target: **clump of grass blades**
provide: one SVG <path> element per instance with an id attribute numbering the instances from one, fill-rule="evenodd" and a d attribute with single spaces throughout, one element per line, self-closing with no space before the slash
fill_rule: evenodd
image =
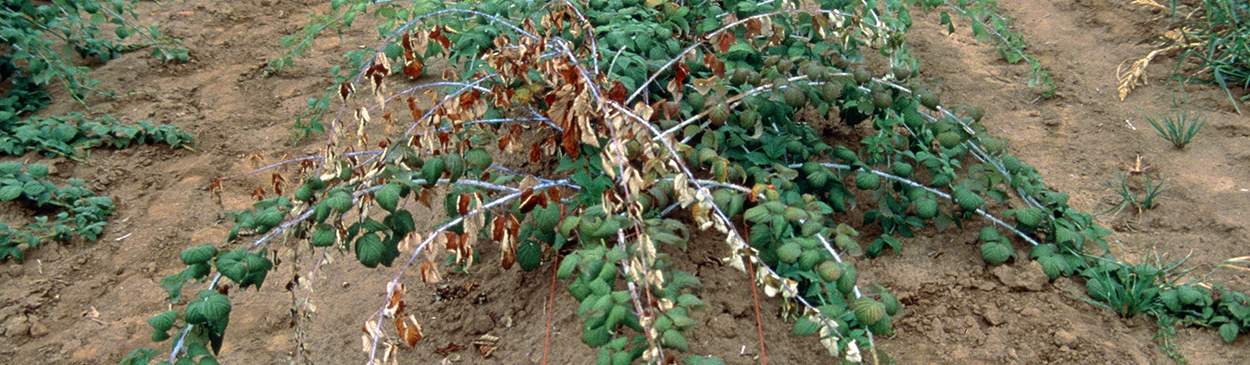
<path id="1" fill-rule="evenodd" d="M 1104 181 L 1103 184 L 1114 191 L 1120 196 L 1120 200 L 1116 205 L 1105 211 L 1098 213 L 1100 215 L 1113 211 L 1112 215 L 1116 215 L 1126 207 L 1131 206 L 1136 207 L 1139 214 L 1146 209 L 1152 209 L 1158 204 L 1161 193 L 1169 189 L 1163 187 L 1164 180 L 1159 180 L 1156 185 L 1153 179 L 1146 173 L 1142 189 L 1138 191 L 1131 186 L 1127 175 L 1121 174 L 1118 184 L 1114 185 Z"/>
<path id="2" fill-rule="evenodd" d="M 1206 120 L 1205 116 L 1200 112 L 1183 111 L 1179 108 L 1174 108 L 1175 114 L 1171 115 L 1160 113 L 1152 117 L 1147 114 L 1146 118 L 1155 129 L 1158 135 L 1172 143 L 1175 148 L 1182 149 L 1188 145 L 1205 124 Z"/>

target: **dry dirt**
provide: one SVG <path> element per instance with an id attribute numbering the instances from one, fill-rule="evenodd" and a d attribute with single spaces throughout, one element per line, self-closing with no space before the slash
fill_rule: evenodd
<path id="1" fill-rule="evenodd" d="M 299 31 L 319 1 L 186 1 L 163 4 L 141 3 L 141 15 L 190 48 L 193 61 L 185 64 L 160 64 L 139 51 L 92 70 L 102 87 L 118 91 L 122 98 L 96 100 L 86 109 L 60 94 L 44 116 L 76 111 L 177 125 L 197 137 L 199 152 L 145 146 L 121 150 L 94 150 L 86 164 L 29 155 L 17 160 L 52 164 L 57 178 L 86 178 L 89 188 L 114 197 L 120 208 L 99 243 L 50 245 L 29 252 L 25 262 L 4 261 L 0 274 L 0 363 L 112 364 L 136 347 L 153 347 L 146 318 L 169 307 L 158 280 L 183 268 L 176 253 L 194 245 L 221 242 L 230 225 L 222 213 L 247 207 L 251 188 L 268 183 L 262 178 L 238 179 L 226 184 L 224 206 L 215 204 L 204 189 L 213 179 L 251 171 L 255 154 L 269 162 L 316 153 L 318 136 L 295 145 L 289 131 L 306 99 L 319 96 L 329 84 L 325 76 L 340 54 L 374 39 L 365 29 L 317 41 L 317 52 L 278 76 L 263 76 L 265 62 L 279 55 L 278 39 Z M 1153 133 L 1142 112 L 1166 111 L 1177 84 L 1163 85 L 1176 57 L 1158 60 L 1149 73 L 1151 86 L 1136 90 L 1123 103 L 1116 98 L 1115 66 L 1151 51 L 1138 43 L 1163 28 L 1161 15 L 1123 0 L 1032 1 L 1001 0 L 1002 6 L 1054 77 L 1059 97 L 1041 100 L 1026 86 L 1027 68 L 1003 63 L 994 47 L 972 40 L 965 25 L 954 35 L 944 34 L 935 14 L 919 15 L 909 40 L 928 77 L 942 85 L 944 102 L 983 106 L 990 133 L 1011 139 L 1010 151 L 1039 169 L 1049 185 L 1071 194 L 1075 208 L 1100 212 L 1113 204 L 1114 193 L 1103 185 L 1131 167 L 1138 156 L 1171 186 L 1158 209 L 1099 217 L 1100 224 L 1116 229 L 1112 250 L 1136 263 L 1155 251 L 1168 260 L 1188 256 L 1195 273 L 1206 273 L 1227 258 L 1247 255 L 1246 240 L 1250 219 L 1243 211 L 1250 199 L 1250 128 L 1216 89 L 1203 85 L 1187 85 L 1189 108 L 1205 110 L 1209 122 L 1187 150 L 1176 150 Z M 1083 283 L 1063 278 L 1049 285 L 1036 266 L 1025 261 L 988 269 L 981 261 L 972 230 L 962 233 L 930 231 L 906 242 L 904 252 L 856 262 L 862 277 L 890 287 L 908 307 L 895 324 L 898 334 L 877 344 L 900 364 L 1164 364 L 1172 362 L 1153 339 L 1157 328 L 1147 317 L 1127 319 L 1083 301 Z M 447 285 L 481 284 L 467 293 L 427 286 L 408 275 L 410 310 L 420 318 L 427 336 L 414 348 L 399 351 L 400 363 L 436 363 L 444 358 L 434 350 L 453 344 L 467 346 L 482 333 L 500 337 L 500 348 L 487 360 L 471 348 L 452 353 L 464 363 L 528 364 L 541 362 L 551 282 L 551 262 L 534 272 L 505 271 L 483 264 L 473 276 L 450 276 Z M 313 281 L 315 314 L 302 326 L 309 357 L 319 364 L 362 363 L 360 325 L 381 302 L 392 271 L 364 269 L 336 251 L 335 260 Z M 679 268 L 703 277 L 708 308 L 694 316 L 701 324 L 691 337 L 692 352 L 719 356 L 731 364 L 757 363 L 759 350 L 748 275 L 712 262 L 724 250 L 715 237 L 701 236 L 686 253 L 676 253 Z M 283 289 L 295 264 L 287 257 L 271 275 L 263 291 L 232 291 L 233 318 L 220 359 L 225 363 L 288 363 L 297 340 L 289 326 L 292 295 Z M 813 338 L 792 338 L 774 299 L 761 301 L 767 356 L 775 364 L 821 363 L 827 357 Z M 1182 329 L 1176 338 L 1177 350 L 1194 364 L 1250 363 L 1250 335 L 1226 345 L 1211 329 Z M 581 343 L 575 301 L 557 287 L 549 351 L 553 363 L 591 363 L 595 354 Z M 1220 270 L 1212 278 L 1244 292 L 1250 287 L 1244 274 Z M 304 258 L 299 270 L 306 273 L 312 260 Z M 495 262 L 494 252 L 485 252 L 483 262 Z"/>

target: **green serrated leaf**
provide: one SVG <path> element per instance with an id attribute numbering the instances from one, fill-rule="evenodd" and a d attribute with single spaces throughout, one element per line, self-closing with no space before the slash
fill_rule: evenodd
<path id="1" fill-rule="evenodd" d="M 542 249 L 538 242 L 531 240 L 526 240 L 517 247 L 517 262 L 524 271 L 531 271 L 539 267 L 542 262 Z"/>
<path id="2" fill-rule="evenodd" d="M 206 319 L 210 321 L 220 321 L 227 320 L 231 309 L 229 298 L 213 290 L 204 290 L 199 293 L 201 300 L 195 302 L 204 304 L 202 310 Z"/>
<path id="3" fill-rule="evenodd" d="M 571 276 L 572 274 L 577 268 L 581 260 L 580 254 L 576 252 L 563 258 L 557 271 L 557 278 L 563 280 Z"/>
<path id="4" fill-rule="evenodd" d="M 157 353 L 155 349 L 140 348 L 134 350 L 123 358 L 117 365 L 147 365 L 150 361 L 151 357 Z"/>
<path id="5" fill-rule="evenodd" d="M 49 173 L 49 169 L 46 165 L 34 163 L 26 166 L 26 174 L 35 179 L 43 179 L 47 177 Z"/>
<path id="6" fill-rule="evenodd" d="M 374 198 L 378 205 L 389 212 L 394 212 L 397 207 L 398 202 L 400 198 L 401 188 L 397 183 L 388 183 L 380 188 L 375 194 Z"/>
<path id="7" fill-rule="evenodd" d="M 162 288 L 166 290 L 168 294 L 168 298 L 171 303 L 177 303 L 181 298 L 181 290 L 187 279 L 184 275 L 185 271 L 166 276 L 160 282 Z"/>
<path id="8" fill-rule="evenodd" d="M 981 250 L 983 261 L 990 265 L 998 265 L 1008 260 L 1014 253 L 1012 247 L 1007 243 L 1000 241 L 989 241 L 981 244 Z"/>
<path id="9" fill-rule="evenodd" d="M 356 256 L 361 264 L 369 268 L 375 268 L 383 259 L 385 247 L 381 239 L 377 234 L 371 233 L 366 233 L 357 238 L 355 246 Z"/>
<path id="10" fill-rule="evenodd" d="M 670 348 L 682 351 L 688 351 L 688 345 L 685 336 L 679 331 L 675 329 L 670 329 L 663 332 L 662 343 L 664 347 Z"/>
<path id="11" fill-rule="evenodd" d="M 171 329 L 177 317 L 177 310 L 169 310 L 151 317 L 148 319 L 148 323 L 157 331 L 161 332 L 165 332 Z"/>
<path id="12" fill-rule="evenodd" d="M 180 257 L 183 263 L 187 265 L 191 265 L 208 262 L 210 260 L 216 255 L 217 250 L 212 244 L 206 244 L 204 245 L 184 250 L 180 253 Z"/>
<path id="13" fill-rule="evenodd" d="M 609 330 L 606 326 L 600 326 L 589 329 L 583 329 L 582 339 L 583 343 L 592 348 L 597 348 L 606 344 L 610 341 L 611 337 Z"/>
<path id="14" fill-rule="evenodd" d="M 7 185 L 0 188 L 0 201 L 4 201 L 6 202 L 11 201 L 21 196 L 23 191 L 21 186 L 15 185 Z"/>
<path id="15" fill-rule="evenodd" d="M 810 317 L 805 316 L 797 319 L 792 329 L 791 335 L 795 337 L 812 335 L 819 331 L 820 325 L 809 318 Z"/>
<path id="16" fill-rule="evenodd" d="M 240 257 L 230 257 L 222 256 L 217 259 L 216 264 L 217 271 L 226 277 L 237 283 L 242 284 L 249 272 L 247 266 L 240 261 Z"/>
<path id="17" fill-rule="evenodd" d="M 1228 343 L 1232 343 L 1236 338 L 1240 331 L 1240 326 L 1235 323 L 1230 322 L 1224 324 L 1219 327 L 1218 331 L 1221 337 Z"/>
<path id="18" fill-rule="evenodd" d="M 327 247 L 336 243 L 336 235 L 333 228 L 326 225 L 322 227 L 320 227 L 311 233 L 310 242 L 314 247 Z"/>

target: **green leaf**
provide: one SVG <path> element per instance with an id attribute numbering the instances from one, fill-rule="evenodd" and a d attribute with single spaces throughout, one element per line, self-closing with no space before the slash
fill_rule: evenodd
<path id="1" fill-rule="evenodd" d="M 751 222 L 759 224 L 760 223 L 764 223 L 772 220 L 772 216 L 768 210 L 766 209 L 764 205 L 757 205 L 757 206 L 747 209 L 744 214 L 744 219 Z"/>
<path id="2" fill-rule="evenodd" d="M 1012 247 L 1007 243 L 1000 241 L 989 241 L 981 244 L 981 250 L 983 261 L 990 265 L 998 265 L 1008 260 L 1014 253 Z"/>
<path id="3" fill-rule="evenodd" d="M 1235 339 L 1240 331 L 1240 327 L 1235 323 L 1230 322 L 1224 324 L 1219 327 L 1218 331 L 1221 337 L 1228 343 L 1232 343 Z"/>
<path id="4" fill-rule="evenodd" d="M 578 252 L 574 252 L 574 253 L 564 257 L 561 261 L 560 265 L 557 271 L 557 278 L 563 280 L 571 276 L 573 272 L 577 268 L 581 258 Z"/>
<path id="5" fill-rule="evenodd" d="M 166 290 L 168 294 L 168 298 L 171 303 L 175 303 L 179 301 L 181 297 L 181 290 L 187 279 L 184 275 L 185 271 L 166 276 L 160 282 L 161 287 Z"/>
<path id="6" fill-rule="evenodd" d="M 792 336 L 806 336 L 814 334 L 819 331 L 820 325 L 812 321 L 806 316 L 797 319 L 791 332 Z"/>
<path id="7" fill-rule="evenodd" d="M 33 198 L 37 198 L 41 194 L 47 191 L 46 187 L 38 181 L 27 181 L 23 187 L 23 191 L 28 197 Z"/>
<path id="8" fill-rule="evenodd" d="M 128 37 L 133 34 L 133 30 L 128 27 L 117 27 L 115 30 L 115 35 L 120 39 L 124 39 Z"/>
<path id="9" fill-rule="evenodd" d="M 5 162 L 0 164 L 0 175 L 15 175 L 21 172 L 22 166 L 20 163 L 14 162 Z"/>
<path id="10" fill-rule="evenodd" d="M 184 250 L 180 253 L 180 257 L 183 263 L 187 265 L 191 265 L 208 262 L 210 260 L 216 255 L 217 250 L 212 244 L 206 244 L 204 245 Z"/>
<path id="11" fill-rule="evenodd" d="M 381 188 L 375 193 L 374 198 L 380 207 L 390 212 L 394 212 L 397 206 L 398 201 L 400 197 L 401 187 L 395 183 L 388 183 Z"/>
<path id="12" fill-rule="evenodd" d="M 151 358 L 156 352 L 154 349 L 140 348 L 134 350 L 123 358 L 117 365 L 146 365 L 150 362 Z"/>
<path id="13" fill-rule="evenodd" d="M 688 345 L 685 336 L 679 331 L 675 329 L 670 329 L 663 332 L 663 346 L 669 348 L 676 349 L 682 351 L 688 351 Z"/>
<path id="14" fill-rule="evenodd" d="M 609 330 L 606 326 L 600 326 L 589 329 L 583 329 L 582 339 L 583 343 L 592 348 L 597 348 L 606 344 L 610 341 L 611 337 Z"/>
<path id="15" fill-rule="evenodd" d="M 953 34 L 955 30 L 953 23 L 948 13 L 943 11 L 940 16 L 940 25 L 947 25 L 948 34 Z"/>
<path id="16" fill-rule="evenodd" d="M 700 310 L 705 307 L 705 303 L 697 296 L 689 293 L 685 293 L 678 296 L 677 300 L 677 304 L 682 307 L 688 308 L 694 310 Z"/>
<path id="17" fill-rule="evenodd" d="M 249 271 L 246 265 L 240 261 L 242 255 L 223 255 L 217 259 L 216 264 L 217 271 L 226 277 L 237 283 L 242 284 Z M 244 250 L 241 248 L 235 251 Z"/>
<path id="18" fill-rule="evenodd" d="M 1051 281 L 1052 281 L 1061 275 L 1069 274 L 1071 270 L 1066 259 L 1058 255 L 1051 254 L 1043 256 L 1037 258 L 1037 262 L 1042 266 L 1043 270 Z"/>
<path id="19" fill-rule="evenodd" d="M 371 233 L 366 233 L 357 238 L 355 247 L 356 255 L 361 264 L 370 268 L 374 268 L 382 261 L 385 247 L 381 239 L 377 234 Z"/>
<path id="20" fill-rule="evenodd" d="M 258 233 L 262 234 L 279 225 L 280 225 L 285 218 L 284 212 L 278 211 L 276 208 L 272 207 L 267 209 L 256 216 L 255 221 Z"/>
<path id="21" fill-rule="evenodd" d="M 26 174 L 35 179 L 43 179 L 47 177 L 49 173 L 49 168 L 45 165 L 35 163 L 37 164 L 31 164 L 26 167 Z"/>
<path id="22" fill-rule="evenodd" d="M 228 297 L 213 290 L 202 290 L 199 295 L 201 299 L 194 303 L 202 303 L 202 312 L 206 319 L 211 322 L 219 321 L 227 319 L 231 310 L 231 305 Z"/>
<path id="23" fill-rule="evenodd" d="M 0 201 L 4 201 L 6 202 L 14 200 L 22 195 L 22 187 L 15 185 L 7 185 L 0 188 Z"/>
<path id="24" fill-rule="evenodd" d="M 393 230 L 395 235 L 400 236 L 410 233 L 416 230 L 414 219 L 411 213 L 406 210 L 400 209 L 384 218 L 383 222 L 386 226 Z"/>
<path id="25" fill-rule="evenodd" d="M 148 319 L 148 323 L 157 331 L 161 332 L 165 332 L 171 329 L 177 317 L 177 310 L 169 310 L 151 317 Z"/>
<path id="26" fill-rule="evenodd" d="M 539 267 L 542 261 L 542 248 L 536 241 L 530 240 L 525 240 L 517 249 L 517 262 L 524 271 L 531 271 Z"/>
<path id="27" fill-rule="evenodd" d="M 56 140 L 67 144 L 74 140 L 78 133 L 78 129 L 71 125 L 67 124 L 61 124 L 52 129 L 52 135 Z"/>
<path id="28" fill-rule="evenodd" d="M 326 206 L 333 210 L 341 213 L 351 209 L 353 201 L 351 194 L 343 191 L 337 191 L 334 193 L 327 197 L 321 204 Z"/>
<path id="29" fill-rule="evenodd" d="M 333 245 L 336 241 L 336 235 L 332 227 L 323 224 L 323 225 L 311 233 L 310 242 L 314 247 L 327 247 Z"/>

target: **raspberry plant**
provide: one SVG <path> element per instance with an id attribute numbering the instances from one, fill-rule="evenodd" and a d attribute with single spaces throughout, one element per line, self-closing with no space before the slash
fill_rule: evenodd
<path id="1" fill-rule="evenodd" d="M 781 295 L 795 336 L 816 335 L 831 356 L 848 362 L 889 361 L 874 349 L 874 336 L 893 334 L 892 321 L 904 308 L 886 287 L 860 280 L 854 266 L 842 260 L 843 254 L 876 256 L 900 250 L 919 228 L 980 228 L 982 260 L 994 266 L 1017 258 L 1014 242 L 1024 241 L 1049 277 L 1079 274 L 1087 278 L 1092 299 L 1128 316 L 1143 312 L 1220 326 L 1234 335 L 1245 331 L 1244 295 L 1229 294 L 1222 310 L 1189 292 L 1196 283 L 1175 283 L 1175 266 L 1131 265 L 1106 256 L 1108 231 L 1067 205 L 1067 195 L 1046 188 L 1034 168 L 1007 154 L 1004 140 L 987 135 L 980 108 L 943 106 L 934 86 L 916 80 L 918 65 L 904 43 L 913 3 L 824 1 L 807 8 L 784 2 L 719 1 L 692 7 L 664 0 L 527 3 L 510 1 L 381 3 L 332 0 L 332 14 L 314 18 L 301 39 L 283 40 L 298 55 L 322 29 L 347 27 L 362 12 L 383 18 L 378 47 L 350 52 L 328 96 L 310 101 L 313 119 L 297 121 L 298 136 L 326 132 L 322 154 L 264 167 L 265 171 L 299 163 L 298 189 L 284 192 L 286 178 L 274 169 L 271 187 L 258 188 L 254 207 L 230 214 L 236 223 L 224 243 L 187 248 L 180 256 L 187 268 L 162 280 L 174 308 L 150 318 L 154 341 L 172 340 L 167 363 L 216 363 L 232 308 L 228 295 L 216 290 L 227 279 L 244 288 L 261 287 L 274 261 L 265 254 L 278 236 L 292 237 L 298 251 L 323 250 L 353 255 L 365 267 L 395 267 L 385 301 L 365 320 L 363 341 L 371 363 L 390 361 L 399 346 L 412 346 L 424 336 L 414 315 L 405 313 L 403 273 L 415 269 L 426 284 L 469 272 L 484 249 L 497 250 L 500 266 L 530 271 L 549 264 L 579 304 L 583 342 L 598 352 L 598 363 L 718 363 L 685 340 L 696 324 L 688 315 L 702 307 L 700 278 L 672 269 L 670 252 L 683 249 L 689 234 L 714 234 L 726 244 L 724 262 L 750 274 L 769 296 Z M 419 205 L 432 208 L 442 205 L 445 216 L 434 228 L 418 227 L 412 212 Z M 862 137 L 829 137 L 821 125 L 855 127 Z M 451 65 L 435 72 L 444 81 L 416 84 L 435 62 Z M 138 349 L 121 363 L 148 363 L 156 350 Z M 334 102 L 342 115 L 321 126 L 316 118 Z M 182 300 L 187 281 L 206 282 L 195 298 Z M 1199 307 L 1222 314 L 1199 321 L 1186 312 Z M 884 55 L 889 65 L 864 62 L 867 50 Z M 510 153 L 531 166 L 500 165 Z M 863 221 L 846 221 L 847 211 L 862 211 Z M 209 187 L 221 194 L 223 178 Z"/>

